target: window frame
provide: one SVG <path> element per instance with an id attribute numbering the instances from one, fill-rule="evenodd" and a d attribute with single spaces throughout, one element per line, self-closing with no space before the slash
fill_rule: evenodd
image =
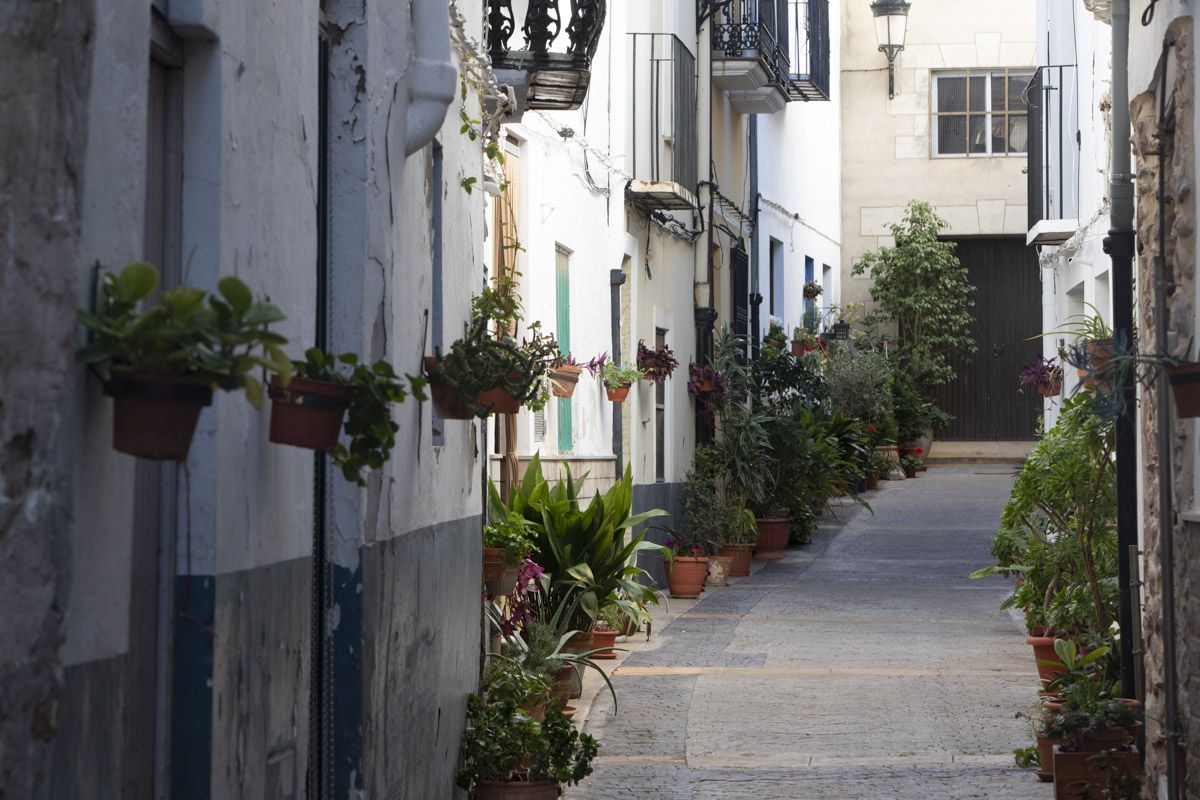
<path id="1" fill-rule="evenodd" d="M 978 158 L 1027 158 L 1029 149 L 1028 138 L 1024 151 L 993 153 L 993 138 L 992 133 L 995 117 L 1002 114 L 1005 122 L 1004 130 L 1007 144 L 1012 117 L 1025 117 L 1028 132 L 1028 103 L 1023 111 L 1011 111 L 1007 107 L 1001 111 L 994 110 L 992 86 L 994 79 L 1003 75 L 1006 87 L 1013 78 L 1024 78 L 1031 81 L 1036 69 L 1032 67 L 993 67 L 931 70 L 931 78 L 929 84 L 929 112 L 930 158 L 937 159 Z M 966 143 L 970 148 L 970 118 L 983 117 L 986 121 L 986 152 L 939 153 L 939 129 L 938 122 L 940 117 L 961 117 L 967 120 Z M 942 78 L 964 78 L 966 83 L 967 110 L 959 112 L 942 112 L 938 110 L 939 85 Z M 984 76 L 985 100 L 985 111 L 977 112 L 970 110 L 970 78 Z"/>

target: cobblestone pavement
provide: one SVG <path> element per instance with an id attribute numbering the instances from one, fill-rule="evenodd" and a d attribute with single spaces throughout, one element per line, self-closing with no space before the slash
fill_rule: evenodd
<path id="1" fill-rule="evenodd" d="M 875 513 L 842 509 L 843 524 L 825 524 L 814 542 L 727 588 L 715 588 L 623 661 L 613 674 L 621 708 L 614 717 L 611 698 L 601 692 L 590 711 L 585 728 L 602 742 L 596 774 L 565 795 L 573 800 L 690 800 L 796 798 L 807 800 L 870 798 L 1029 800 L 1053 797 L 1053 789 L 1013 765 L 1011 749 L 1032 743 L 1027 723 L 1014 714 L 1033 705 L 1037 683 L 1034 662 L 1015 620 L 996 611 L 1007 590 L 1000 578 L 970 581 L 966 574 L 989 562 L 989 544 L 1011 484 L 1011 468 L 991 465 L 932 468 L 917 480 L 886 484 L 867 498 Z"/>

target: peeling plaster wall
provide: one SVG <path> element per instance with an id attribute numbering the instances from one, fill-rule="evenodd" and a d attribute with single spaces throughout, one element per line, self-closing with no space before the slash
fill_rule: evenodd
<path id="1" fill-rule="evenodd" d="M 1172 132 L 1159 129 L 1160 88 L 1158 74 L 1141 57 L 1131 66 L 1130 91 L 1136 95 L 1130 104 L 1137 175 L 1138 286 L 1154 286 L 1154 258 L 1164 258 L 1165 279 L 1175 285 L 1167 291 L 1166 309 L 1155 309 L 1153 292 L 1143 291 L 1138 296 L 1139 337 L 1148 351 L 1179 353 L 1190 347 L 1189 357 L 1194 359 L 1197 326 L 1196 239 L 1196 53 L 1192 17 L 1179 17 L 1157 26 L 1157 35 L 1176 41 L 1177 66 L 1173 85 L 1167 85 L 1175 108 Z M 1178 708 L 1177 729 L 1190 747 L 1186 752 L 1187 783 L 1182 792 L 1189 798 L 1200 793 L 1200 759 L 1195 743 L 1200 741 L 1200 537 L 1200 516 L 1196 509 L 1197 453 L 1196 421 L 1173 419 L 1171 442 L 1159 442 L 1157 391 L 1147 390 L 1141 405 L 1142 442 L 1144 455 L 1143 615 L 1146 721 L 1146 787 L 1151 796 L 1164 796 L 1167 749 L 1162 739 L 1165 717 L 1163 636 L 1163 571 L 1158 490 L 1165 471 L 1160 448 L 1169 447 L 1173 501 L 1174 559 Z M 1154 334 L 1158 312 L 1167 314 L 1168 342 L 1157 342 Z M 1159 201 L 1159 170 L 1165 170 L 1165 193 Z M 1159 251 L 1160 224 L 1165 227 L 1165 251 Z M 1146 52 L 1150 47 L 1138 47 L 1134 41 L 1130 52 Z M 1143 41 L 1153 34 L 1140 31 Z M 1166 163 L 1155 153 L 1166 152 Z"/>
<path id="2" fill-rule="evenodd" d="M 0 213 L 6 233 L 0 237 L 0 372 L 5 390 L 0 405 L 0 583 L 7 599 L 0 610 L 0 637 L 5 643 L 0 662 L 0 796 L 20 799 L 45 793 L 61 682 L 59 651 L 63 635 L 62 594 L 69 567 L 62 556 L 71 496 L 67 473 L 71 411 L 67 400 L 72 377 L 80 228 L 80 181 L 86 146 L 94 4 L 85 0 L 6 6 L 0 10 L 0 51 L 4 52 L 5 69 L 0 72 L 0 103 L 6 111 L 0 121 Z"/>

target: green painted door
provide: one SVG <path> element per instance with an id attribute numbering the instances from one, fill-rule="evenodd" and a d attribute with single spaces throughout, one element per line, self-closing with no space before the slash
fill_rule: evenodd
<path id="1" fill-rule="evenodd" d="M 570 254 L 559 248 L 556 252 L 556 328 L 559 347 L 564 354 L 570 352 L 571 347 L 570 326 L 570 287 L 569 272 Z M 558 434 L 558 452 L 569 453 L 573 448 L 573 435 L 572 402 L 570 398 L 558 398 L 557 430 Z"/>

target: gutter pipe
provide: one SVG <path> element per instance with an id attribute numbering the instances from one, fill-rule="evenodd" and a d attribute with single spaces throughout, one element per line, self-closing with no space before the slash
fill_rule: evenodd
<path id="1" fill-rule="evenodd" d="M 447 110 L 454 98 L 457 70 L 451 59 L 450 36 L 450 24 L 445 0 L 412 0 L 412 30 L 414 51 L 407 77 L 408 108 L 405 141 L 406 156 L 414 154 L 431 142 L 445 121 Z"/>

